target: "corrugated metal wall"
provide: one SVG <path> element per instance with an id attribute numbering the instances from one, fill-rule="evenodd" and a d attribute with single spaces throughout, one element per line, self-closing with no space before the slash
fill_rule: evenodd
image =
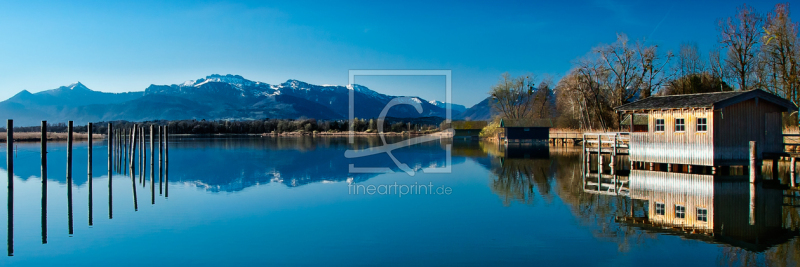
<path id="1" fill-rule="evenodd" d="M 714 154 L 713 140 L 714 128 L 713 130 L 714 118 L 710 112 L 704 109 L 695 109 L 691 110 L 678 110 L 650 111 L 648 118 L 649 129 L 647 133 L 632 133 L 631 138 L 630 156 L 632 161 L 681 164 L 686 164 L 712 166 Z M 707 132 L 698 132 L 696 128 L 697 118 L 707 118 Z M 685 132 L 675 132 L 675 118 L 683 118 L 685 122 Z M 655 132 L 655 119 L 664 119 L 664 132 Z"/>

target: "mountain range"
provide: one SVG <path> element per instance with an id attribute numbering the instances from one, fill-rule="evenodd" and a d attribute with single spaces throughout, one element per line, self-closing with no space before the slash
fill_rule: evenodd
<path id="1" fill-rule="evenodd" d="M 71 120 L 78 124 L 84 124 L 88 122 L 121 120 L 134 121 L 199 119 L 215 120 L 235 120 L 272 118 L 281 119 L 313 118 L 325 120 L 347 119 L 349 115 L 349 92 L 354 91 L 354 116 L 360 118 L 376 118 L 389 101 L 396 97 L 379 93 L 360 85 L 315 85 L 292 79 L 277 85 L 248 80 L 238 75 L 222 75 L 214 74 L 203 78 L 170 85 L 151 85 L 143 91 L 122 93 L 109 93 L 91 90 L 80 82 L 50 90 L 34 93 L 24 90 L 0 103 L 0 112 L 15 121 L 15 125 L 22 126 L 38 125 L 41 121 L 62 122 Z M 422 106 L 423 112 L 419 114 L 411 105 L 396 105 L 389 110 L 388 116 L 397 118 L 446 117 L 446 103 L 433 100 L 427 101 L 419 97 L 408 97 Z M 468 109 L 461 105 L 451 104 L 453 119 L 486 120 L 490 119 L 487 99 Z"/>

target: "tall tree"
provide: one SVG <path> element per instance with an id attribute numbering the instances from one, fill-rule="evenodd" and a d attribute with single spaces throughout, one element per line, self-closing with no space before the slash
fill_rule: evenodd
<path id="1" fill-rule="evenodd" d="M 727 49 L 726 65 L 730 70 L 733 75 L 733 79 L 737 82 L 740 90 L 747 90 L 753 87 L 759 41 L 761 36 L 760 32 L 763 22 L 763 17 L 753 9 L 745 4 L 737 9 L 737 14 L 733 17 L 718 20 L 719 40 Z"/>
<path id="2" fill-rule="evenodd" d="M 771 91 L 788 99 L 796 104 L 800 104 L 800 96 L 797 91 L 800 89 L 800 67 L 797 62 L 800 57 L 800 43 L 798 43 L 798 23 L 791 21 L 789 3 L 784 4 L 777 4 L 772 12 L 767 14 L 764 30 L 763 43 L 761 47 L 762 55 L 764 59 L 765 68 L 769 74 L 766 77 L 768 81 L 765 85 Z"/>
<path id="3" fill-rule="evenodd" d="M 641 72 L 640 76 L 642 80 L 642 91 L 641 98 L 646 98 L 651 96 L 657 89 L 661 87 L 664 82 L 669 79 L 670 75 L 665 70 L 673 56 L 672 52 L 667 52 L 667 55 L 661 56 L 658 52 L 658 45 L 649 46 L 644 44 L 644 42 L 637 42 L 636 51 L 641 68 Z"/>
<path id="4" fill-rule="evenodd" d="M 497 84 L 492 87 L 490 93 L 493 99 L 492 106 L 503 118 L 515 120 L 527 120 L 540 117 L 542 116 L 538 112 L 542 110 L 541 105 L 545 105 L 548 101 L 547 97 L 551 95 L 547 93 L 539 93 L 540 89 L 535 87 L 535 76 L 531 74 L 514 77 L 505 72 L 501 77 Z"/>

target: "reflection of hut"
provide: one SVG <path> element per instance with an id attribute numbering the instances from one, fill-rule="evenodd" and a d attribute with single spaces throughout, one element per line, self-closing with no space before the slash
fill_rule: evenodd
<path id="1" fill-rule="evenodd" d="M 477 140 L 480 138 L 480 134 L 484 127 L 486 127 L 488 123 L 485 121 L 453 121 L 451 124 L 454 131 L 453 140 Z"/>
<path id="2" fill-rule="evenodd" d="M 783 152 L 781 113 L 798 110 L 797 106 L 785 99 L 762 90 L 740 91 L 651 97 L 617 107 L 616 111 L 628 114 L 646 115 L 648 119 L 648 132 L 636 133 L 636 119 L 627 121 L 632 131 L 630 145 L 630 160 L 637 163 L 654 163 L 708 166 L 746 165 L 749 158 L 749 141 L 757 141 L 757 154 L 760 159 L 763 153 Z"/>
<path id="3" fill-rule="evenodd" d="M 632 170 L 629 178 L 631 199 L 647 201 L 647 213 L 645 218 L 628 218 L 627 222 L 643 228 L 689 235 L 702 234 L 713 238 L 715 242 L 722 242 L 752 250 L 762 251 L 770 247 L 787 241 L 792 236 L 782 225 L 783 191 L 776 186 L 765 183 L 752 184 L 745 181 L 727 180 L 720 176 L 680 173 L 659 172 L 643 170 Z"/>
<path id="4" fill-rule="evenodd" d="M 533 142 L 547 142 L 549 138 L 549 130 L 552 125 L 551 121 L 546 119 L 512 120 L 501 119 L 500 126 L 503 130 L 500 134 L 508 143 Z"/>
<path id="5" fill-rule="evenodd" d="M 504 158 L 509 159 L 545 159 L 549 158 L 549 145 L 518 144 L 510 144 L 502 148 L 501 148 Z"/>

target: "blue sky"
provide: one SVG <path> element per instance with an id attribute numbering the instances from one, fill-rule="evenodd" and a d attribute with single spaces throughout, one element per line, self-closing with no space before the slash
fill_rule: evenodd
<path id="1" fill-rule="evenodd" d="M 3 2 L 0 8 L 0 99 L 5 99 L 24 89 L 37 92 L 80 81 L 92 89 L 111 92 L 140 91 L 152 84 L 173 84 L 214 74 L 238 74 L 250 79 L 274 84 L 294 79 L 316 84 L 347 84 L 349 69 L 451 69 L 453 77 L 453 102 L 470 106 L 486 97 L 486 93 L 503 72 L 548 74 L 559 77 L 571 69 L 572 61 L 599 44 L 614 42 L 617 32 L 625 32 L 631 40 L 644 38 L 666 50 L 676 50 L 681 42 L 696 41 L 704 55 L 717 43 L 716 19 L 733 15 L 743 1 L 660 1 L 493 1 L 489 2 L 375 1 L 339 3 L 296 1 L 221 1 L 73 1 L 69 3 L 40 1 Z M 427 99 L 443 99 L 442 80 L 422 78 L 405 86 L 395 80 L 371 79 L 362 83 L 380 92 L 395 95 L 417 95 Z M 768 12 L 778 2 L 750 1 L 758 12 Z M 796 22 L 800 18 L 798 3 L 791 3 Z"/>

